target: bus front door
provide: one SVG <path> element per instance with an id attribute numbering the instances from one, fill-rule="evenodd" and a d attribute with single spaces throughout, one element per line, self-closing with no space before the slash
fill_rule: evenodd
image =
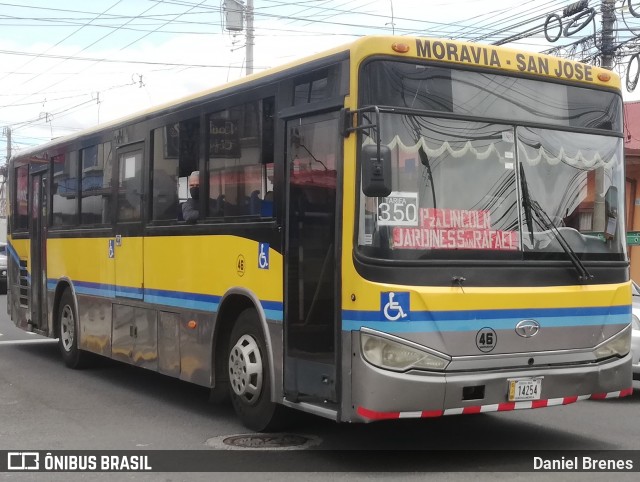
<path id="1" fill-rule="evenodd" d="M 285 396 L 290 401 L 337 401 L 336 384 L 337 291 L 336 286 L 336 187 L 339 152 L 338 119 L 337 114 L 292 119 L 287 122 L 287 139 L 286 150 L 288 186 L 287 199 L 285 285 L 285 361 L 284 374 Z"/>
<path id="2" fill-rule="evenodd" d="M 33 329 L 47 331 L 47 284 L 46 251 L 47 202 L 47 175 L 45 170 L 31 174 L 30 207 L 30 221 L 29 225 L 31 242 L 30 249 L 31 266 L 30 287 L 31 291 L 30 302 L 30 323 Z"/>

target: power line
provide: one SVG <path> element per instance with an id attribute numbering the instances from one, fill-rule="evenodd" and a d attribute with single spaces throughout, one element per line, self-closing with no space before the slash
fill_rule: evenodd
<path id="1" fill-rule="evenodd" d="M 87 46 L 83 48 L 76 52 L 77 54 L 86 50 L 101 41 L 105 38 L 111 35 L 117 31 L 117 30 L 112 31 L 101 37 Z M 65 62 L 71 58 L 71 56 L 66 56 L 58 63 L 47 70 L 29 79 L 23 83 L 27 83 L 32 80 L 42 75 L 57 66 Z M 59 84 L 68 78 L 68 77 L 59 80 L 52 84 L 40 90 L 39 93 L 52 87 Z M 123 0 L 118 0 L 118 2 L 107 9 L 107 11 L 119 4 Z M 23 100 L 29 98 L 29 96 L 21 98 L 18 102 Z M 142 12 L 145 13 L 150 10 L 153 6 Z M 96 61 L 97 63 L 101 61 Z"/>
<path id="2" fill-rule="evenodd" d="M 80 31 L 87 26 L 96 19 L 113 8 L 119 4 L 123 0 L 119 0 L 106 10 L 87 22 L 79 27 L 79 28 L 59 41 L 54 45 L 47 49 L 44 53 L 48 52 L 66 40 Z M 38 57 L 36 57 L 29 60 L 18 68 L 19 69 L 27 65 Z M 0 81 L 12 74 L 9 73 L 2 77 Z M 36 79 L 39 74 L 26 81 L 27 82 L 32 81 L 35 77 Z"/>
<path id="3" fill-rule="evenodd" d="M 176 15 L 175 18 L 169 20 L 157 28 L 133 41 L 120 49 L 121 51 L 127 48 L 141 40 L 145 38 L 149 35 L 157 31 L 161 28 L 167 25 L 180 18 L 181 16 L 206 2 L 206 0 L 202 0 L 199 4 L 190 8 L 185 12 Z M 149 10 L 146 10 L 144 13 Z"/>
<path id="4" fill-rule="evenodd" d="M 76 56 L 49 54 L 46 55 L 28 52 L 20 51 L 4 50 L 0 49 L 0 54 L 24 56 L 37 56 L 39 55 L 44 58 L 65 59 L 76 61 L 86 61 L 97 62 L 116 63 L 129 64 L 152 65 L 179 67 L 215 68 L 228 68 L 228 65 L 214 64 L 196 64 L 184 63 L 162 62 L 139 60 L 113 59 L 107 58 L 84 57 Z"/>

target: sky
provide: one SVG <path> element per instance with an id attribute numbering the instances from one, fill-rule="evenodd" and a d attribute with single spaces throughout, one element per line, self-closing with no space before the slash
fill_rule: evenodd
<path id="1" fill-rule="evenodd" d="M 227 30 L 220 0 L 26 0 L 0 1 L 0 166 L 6 161 L 6 127 L 11 128 L 13 152 L 102 123 L 245 76 L 246 70 L 245 34 Z M 589 6 L 595 8 L 597 14 L 583 29 L 567 38 L 562 36 L 556 43 L 549 43 L 541 29 L 549 13 L 562 16 L 562 9 L 574 2 L 561 0 L 355 0 L 253 0 L 255 37 L 254 71 L 261 71 L 371 34 L 389 34 L 451 38 L 486 43 L 504 42 L 518 33 L 530 32 L 528 37 L 506 44 L 533 51 L 543 51 L 579 40 L 592 38 L 601 29 L 600 0 L 589 0 Z M 617 42 L 624 42 L 640 34 L 640 18 L 633 17 L 632 12 L 640 16 L 640 0 L 624 0 L 605 0 L 614 2 Z M 619 51 L 622 55 L 618 69 L 626 68 L 633 51 L 634 43 L 626 43 Z M 577 45 L 587 56 L 596 49 L 588 42 Z M 640 86 L 633 93 L 625 93 L 625 100 L 640 99 Z M 637 59 L 631 66 L 632 77 L 638 72 Z M 560 30 L 556 26 L 547 33 L 554 34 Z"/>

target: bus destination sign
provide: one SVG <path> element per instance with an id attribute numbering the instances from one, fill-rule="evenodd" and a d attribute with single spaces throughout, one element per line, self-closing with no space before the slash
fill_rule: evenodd
<path id="1" fill-rule="evenodd" d="M 507 69 L 524 73 L 541 75 L 575 81 L 593 82 L 595 78 L 593 67 L 582 63 L 530 53 L 506 51 L 483 45 L 467 45 L 454 42 L 425 40 L 416 39 L 417 56 L 428 59 L 467 64 L 501 69 Z"/>

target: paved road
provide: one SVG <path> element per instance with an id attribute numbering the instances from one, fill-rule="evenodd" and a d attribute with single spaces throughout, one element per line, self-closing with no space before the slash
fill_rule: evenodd
<path id="1" fill-rule="evenodd" d="M 230 407 L 216 407 L 208 403 L 205 389 L 120 363 L 106 361 L 94 369 L 77 371 L 66 369 L 59 358 L 54 341 L 34 342 L 43 338 L 24 333 L 11 325 L 6 314 L 6 296 L 0 296 L 0 450 L 27 449 L 49 450 L 112 449 L 138 450 L 149 449 L 207 450 L 209 439 L 248 432 L 237 421 Z M 316 436 L 320 449 L 357 450 L 389 449 L 393 450 L 432 449 L 507 450 L 640 449 L 640 385 L 636 382 L 634 395 L 625 399 L 601 401 L 586 401 L 567 406 L 512 412 L 357 425 L 337 424 L 323 419 L 304 416 L 294 428 L 292 432 Z M 512 474 L 509 480 L 539 480 L 540 474 Z M 485 469 L 502 470 L 496 457 L 485 462 Z M 471 480 L 471 474 L 456 477 L 441 473 L 441 480 Z M 338 461 L 330 459 L 349 457 L 350 451 L 342 455 L 329 455 L 327 464 Z M 255 480 L 249 475 L 235 474 L 236 480 Z M 193 479 L 174 475 L 164 480 L 189 480 Z M 580 474 L 564 474 L 563 479 Z M 249 458 L 246 467 L 252 467 Z"/>

